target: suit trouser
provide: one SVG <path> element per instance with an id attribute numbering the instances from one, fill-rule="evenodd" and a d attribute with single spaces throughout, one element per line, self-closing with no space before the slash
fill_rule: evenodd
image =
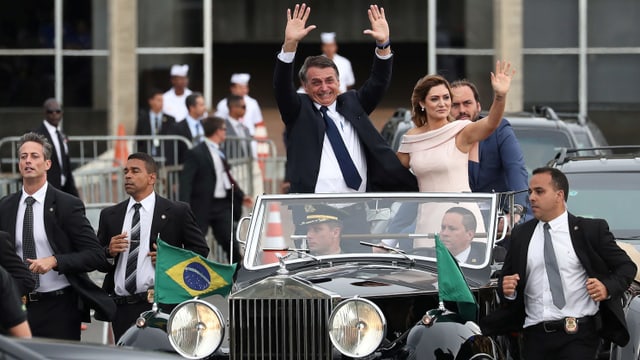
<path id="1" fill-rule="evenodd" d="M 231 255 L 231 251 L 233 251 L 233 262 L 235 263 L 240 262 L 241 256 L 237 242 L 235 241 L 235 237 L 232 233 L 233 227 L 232 221 L 231 202 L 231 198 L 225 198 L 221 199 L 215 199 L 212 201 L 208 212 L 207 221 L 199 224 L 203 234 L 206 234 L 210 225 L 217 243 L 222 247 L 229 256 Z"/>
<path id="2" fill-rule="evenodd" d="M 29 301 L 27 305 L 27 312 L 29 324 L 34 337 L 39 337 L 74 340 L 80 341 L 81 333 L 82 314 L 79 308 L 78 295 L 71 287 L 67 287 L 62 294 L 44 296 L 35 301 Z"/>
<path id="3" fill-rule="evenodd" d="M 568 334 L 562 329 L 550 332 L 546 331 L 543 327 L 536 325 L 530 328 L 525 328 L 523 332 L 523 354 L 525 360 L 590 360 L 595 358 L 600 341 L 594 321 L 589 323 L 580 325 L 576 334 Z"/>

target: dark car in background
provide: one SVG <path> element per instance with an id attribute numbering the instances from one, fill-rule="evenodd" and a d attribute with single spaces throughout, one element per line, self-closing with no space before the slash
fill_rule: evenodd
<path id="1" fill-rule="evenodd" d="M 563 148 L 572 148 L 576 149 L 606 146 L 607 142 L 597 125 L 576 114 L 564 113 L 556 113 L 551 107 L 535 107 L 529 112 L 506 114 L 505 118 L 509 121 L 520 144 L 525 158 L 525 164 L 529 173 L 534 169 L 544 165 L 550 160 Z M 397 150 L 403 136 L 413 125 L 411 118 L 410 110 L 403 108 L 398 108 L 387 122 L 381 131 L 382 135 L 393 149 Z M 594 151 L 580 151 L 580 154 L 594 154 Z"/>

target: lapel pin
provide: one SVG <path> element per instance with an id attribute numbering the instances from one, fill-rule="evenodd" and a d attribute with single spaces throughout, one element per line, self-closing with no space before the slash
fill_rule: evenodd
<path id="1" fill-rule="evenodd" d="M 50 210 L 48 211 L 53 212 L 54 210 L 54 208 L 52 207 L 48 209 Z"/>
<path id="2" fill-rule="evenodd" d="M 578 225 L 574 226 L 574 230 L 576 231 L 580 228 L 577 226 Z"/>
<path id="3" fill-rule="evenodd" d="M 164 214 L 162 214 L 161 216 L 161 220 L 162 218 L 163 220 L 166 219 L 166 215 Z"/>

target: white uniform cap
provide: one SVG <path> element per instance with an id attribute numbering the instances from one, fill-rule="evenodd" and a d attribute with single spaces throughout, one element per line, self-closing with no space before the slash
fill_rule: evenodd
<path id="1" fill-rule="evenodd" d="M 233 73 L 230 80 L 231 84 L 248 85 L 250 78 L 250 74 L 246 73 Z"/>
<path id="2" fill-rule="evenodd" d="M 186 64 L 182 65 L 176 64 L 171 67 L 170 75 L 173 76 L 179 76 L 186 77 L 188 73 L 189 67 L 190 66 Z"/>
<path id="3" fill-rule="evenodd" d="M 336 33 L 334 32 L 325 32 L 321 33 L 321 40 L 323 44 L 330 44 L 335 42 Z"/>

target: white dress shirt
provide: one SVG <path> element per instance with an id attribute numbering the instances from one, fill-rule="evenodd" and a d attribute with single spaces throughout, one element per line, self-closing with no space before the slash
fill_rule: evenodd
<path id="1" fill-rule="evenodd" d="M 192 136 L 192 140 L 194 144 L 197 144 L 198 140 L 201 141 L 204 139 L 204 133 L 202 125 L 200 121 L 192 118 L 191 116 L 187 115 L 185 119 L 186 119 L 189 128 Z"/>
<path id="2" fill-rule="evenodd" d="M 529 245 L 527 259 L 527 282 L 524 295 L 526 316 L 524 327 L 532 326 L 543 321 L 557 320 L 568 316 L 577 317 L 582 317 L 596 314 L 598 310 L 598 304 L 590 298 L 586 289 L 587 273 L 575 253 L 570 236 L 568 222 L 568 215 L 566 210 L 561 216 L 549 221 L 550 232 L 560 272 L 566 304 L 562 309 L 558 309 L 553 303 L 545 266 L 544 253 L 544 232 L 543 228 L 544 222 L 539 221 L 534 231 Z"/>
<path id="3" fill-rule="evenodd" d="M 62 134 L 61 130 L 59 128 L 55 127 L 45 120 L 44 119 L 44 124 L 51 138 L 58 161 L 61 171 L 60 173 L 61 177 L 61 186 L 64 186 L 66 183 L 66 177 L 64 174 L 64 166 L 63 159 L 62 155 L 68 153 L 68 148 L 66 143 L 60 144 L 58 136 L 56 132 L 58 130 Z"/>
<path id="4" fill-rule="evenodd" d="M 48 182 L 33 194 L 29 195 L 22 188 L 22 195 L 19 202 L 16 220 L 15 242 L 17 255 L 23 260 L 23 249 L 22 245 L 23 231 L 23 225 L 26 206 L 25 200 L 28 196 L 32 196 L 35 200 L 32 206 L 34 223 L 33 227 L 37 258 L 45 258 L 54 255 L 45 230 L 44 221 L 44 205 L 46 194 L 48 187 Z M 54 270 L 51 270 L 45 274 L 39 275 L 40 279 L 40 284 L 36 291 L 41 292 L 48 292 L 62 289 L 69 286 L 70 284 L 65 275 L 61 274 Z M 52 212 L 52 209 L 47 210 Z"/>
<path id="5" fill-rule="evenodd" d="M 214 164 L 216 176 L 216 184 L 214 184 L 214 198 L 221 199 L 226 198 L 228 189 L 231 189 L 231 183 L 227 173 L 224 168 L 224 164 L 222 160 L 220 147 L 214 142 L 206 138 L 206 142 Z"/>
<path id="6" fill-rule="evenodd" d="M 167 114 L 174 117 L 177 123 L 184 120 L 188 114 L 188 110 L 186 106 L 186 97 L 192 93 L 192 91 L 186 87 L 182 95 L 176 95 L 173 87 L 163 94 L 163 113 Z"/>
<path id="7" fill-rule="evenodd" d="M 137 293 L 145 292 L 154 285 L 154 281 L 155 269 L 148 254 L 150 250 L 150 244 L 151 228 L 156 200 L 155 192 L 153 192 L 139 203 L 142 205 L 139 210 L 140 216 L 140 239 L 136 271 L 136 279 Z M 126 267 L 129 253 L 129 248 L 120 254 L 116 267 L 115 274 L 115 294 L 122 296 L 130 295 L 125 286 Z M 127 233 L 127 239 L 130 240 L 131 230 L 134 211 L 133 205 L 137 202 L 132 198 L 130 198 L 124 219 L 122 231 Z"/>

